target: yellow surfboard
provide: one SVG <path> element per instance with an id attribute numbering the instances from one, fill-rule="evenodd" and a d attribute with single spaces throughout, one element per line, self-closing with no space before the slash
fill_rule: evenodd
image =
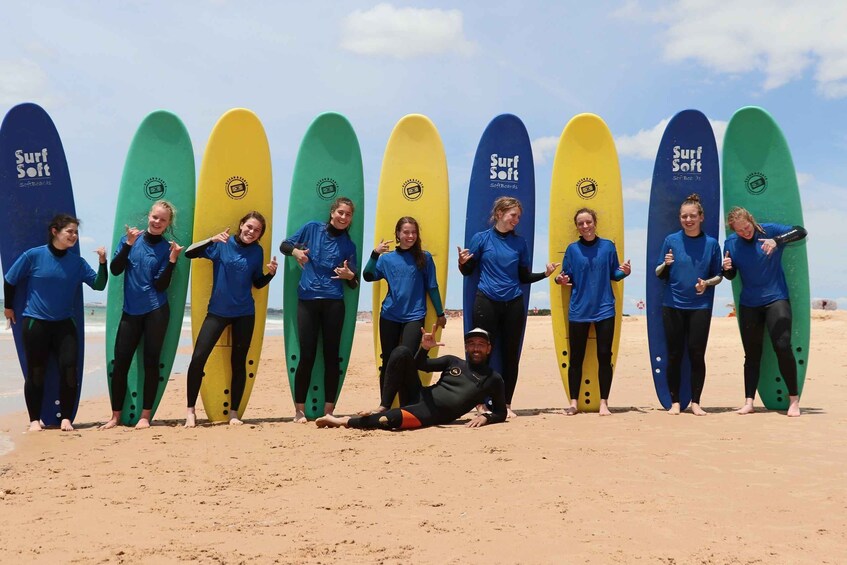
<path id="1" fill-rule="evenodd" d="M 269 263 L 271 255 L 273 218 L 271 162 L 267 138 L 262 124 L 254 113 L 245 109 L 231 109 L 220 118 L 213 129 L 205 149 L 198 182 L 193 237 L 194 242 L 211 237 L 229 228 L 231 233 L 236 235 L 241 217 L 253 210 L 259 211 L 266 219 L 266 230 L 259 243 L 264 251 L 264 264 Z M 201 390 L 201 395 L 207 418 L 212 421 L 224 421 L 229 420 L 231 371 L 231 330 L 228 326 L 216 345 L 206 365 Z M 258 370 L 266 317 L 268 290 L 268 286 L 260 290 L 252 289 L 255 305 L 255 326 L 247 360 L 247 379 L 238 415 L 242 416 L 247 405 Z M 213 275 L 212 262 L 202 259 L 195 259 L 192 266 L 191 288 L 192 334 L 195 342 L 206 314 L 212 287 Z"/>
<path id="2" fill-rule="evenodd" d="M 597 214 L 597 235 L 615 243 L 620 263 L 624 260 L 624 231 L 622 189 L 618 157 L 611 132 L 603 120 L 597 115 L 586 113 L 573 117 L 562 131 L 554 160 L 550 196 L 549 261 L 560 263 L 568 245 L 580 238 L 572 219 L 577 210 L 584 207 L 592 208 Z M 559 370 L 567 395 L 571 398 L 568 382 L 569 353 L 568 328 L 568 312 L 571 290 L 569 286 L 560 286 L 550 277 L 552 326 Z M 581 411 L 598 411 L 600 399 L 596 350 L 596 335 L 592 325 L 589 336 L 583 368 L 583 378 L 579 393 L 578 406 Z M 612 284 L 616 302 L 612 365 L 615 366 L 620 338 L 623 286 L 622 282 Z"/>
<path id="3" fill-rule="evenodd" d="M 430 119 L 420 114 L 411 114 L 402 118 L 393 129 L 386 148 L 378 188 L 374 246 L 364 252 L 363 263 L 367 261 L 371 252 L 381 240 L 395 242 L 395 224 L 401 216 L 412 216 L 418 221 L 423 249 L 431 253 L 435 265 L 442 305 L 446 295 L 449 242 L 449 189 L 446 157 L 439 133 Z M 378 369 L 382 363 L 379 335 L 379 316 L 382 302 L 387 294 L 388 286 L 385 280 L 373 282 L 373 336 L 376 362 Z M 428 305 L 425 326 L 428 332 L 436 320 L 436 312 L 428 298 Z M 422 384 L 429 386 L 431 373 L 420 373 Z M 437 356 L 437 347 L 430 350 L 431 358 Z M 440 337 L 440 328 L 435 337 Z"/>

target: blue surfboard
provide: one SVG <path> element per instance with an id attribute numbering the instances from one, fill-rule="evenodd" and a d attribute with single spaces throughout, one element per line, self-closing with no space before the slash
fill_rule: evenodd
<path id="1" fill-rule="evenodd" d="M 646 307 L 649 349 L 653 379 L 658 399 L 667 410 L 672 404 L 666 376 L 667 360 L 667 348 L 662 316 L 662 304 L 665 282 L 656 276 L 655 269 L 664 253 L 662 246 L 666 236 L 680 230 L 679 209 L 682 202 L 689 194 L 696 193 L 700 196 L 705 216 L 702 229 L 708 235 L 718 239 L 720 207 L 720 178 L 717 148 L 713 131 L 706 115 L 696 110 L 685 110 L 675 115 L 667 126 L 659 147 L 654 168 L 649 205 L 646 256 Z M 681 366 L 680 404 L 684 410 L 691 401 L 690 366 L 686 349 Z"/>
<path id="2" fill-rule="evenodd" d="M 489 220 L 494 200 L 502 196 L 516 197 L 521 203 L 523 210 L 516 232 L 527 240 L 531 261 L 533 256 L 535 227 L 535 187 L 534 166 L 530 138 L 524 125 L 518 117 L 511 114 L 501 114 L 493 119 L 484 130 L 475 155 L 469 186 L 466 217 L 464 245 L 468 246 L 474 235 L 491 227 Z M 463 277 L 463 307 L 465 332 L 472 330 L 474 301 L 479 281 L 479 268 L 472 275 Z M 497 371 L 502 371 L 501 348 L 495 340 L 490 365 Z M 531 285 L 522 285 L 525 313 L 528 308 Z"/>
<path id="3" fill-rule="evenodd" d="M 63 147 L 54 123 L 46 112 L 37 104 L 25 103 L 13 107 L 6 115 L 0 127 L 0 231 L 0 258 L 5 273 L 24 251 L 47 243 L 47 227 L 52 217 L 59 213 L 75 214 L 75 209 L 71 181 Z M 42 423 L 49 426 L 58 425 L 61 419 L 59 408 L 59 376 L 55 359 L 50 359 L 48 365 L 41 416 Z M 81 287 L 77 293 L 74 315 L 78 336 L 77 397 L 70 420 L 76 416 L 83 375 L 84 343 L 83 297 Z M 14 308 L 17 322 L 12 328 L 22 372 L 26 375 L 28 366 L 23 348 L 22 329 L 22 317 L 28 285 L 22 282 L 16 289 Z M 68 251 L 79 255 L 79 244 Z"/>

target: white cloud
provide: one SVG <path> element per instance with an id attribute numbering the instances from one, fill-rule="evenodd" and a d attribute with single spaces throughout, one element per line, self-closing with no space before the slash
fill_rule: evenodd
<path id="1" fill-rule="evenodd" d="M 555 155 L 555 154 L 560 138 L 555 136 L 547 136 L 545 137 L 537 138 L 531 141 L 533 156 L 533 161 L 536 166 L 545 164 L 551 161 Z"/>
<path id="2" fill-rule="evenodd" d="M 811 68 L 819 91 L 825 98 L 847 97 L 847 35 L 843 32 L 847 24 L 847 4 L 840 0 L 817 0 L 813 2 L 796 2 L 792 0 L 756 0 L 704 3 L 698 0 L 681 0 L 666 8 L 656 17 L 667 26 L 664 50 L 666 60 L 677 63 L 693 60 L 718 73 L 737 74 L 756 72 L 763 74 L 762 89 L 772 90 L 799 79 Z"/>
<path id="3" fill-rule="evenodd" d="M 661 139 L 671 118 L 665 118 L 650 129 L 644 129 L 633 135 L 621 135 L 615 138 L 615 142 L 619 155 L 629 157 L 651 161 L 655 160 Z M 720 120 L 709 120 L 716 138 L 718 153 L 722 150 L 723 139 L 728 122 Z"/>
<path id="4" fill-rule="evenodd" d="M 402 59 L 445 53 L 457 53 L 463 55 L 471 55 L 476 51 L 476 45 L 465 37 L 463 26 L 463 13 L 459 10 L 451 10 L 412 8 L 397 8 L 390 4 L 382 3 L 367 11 L 356 10 L 345 18 L 342 25 L 341 47 L 358 54 L 386 56 Z"/>
<path id="5" fill-rule="evenodd" d="M 650 193 L 652 184 L 652 178 L 647 178 L 631 183 L 624 184 L 622 191 L 624 200 L 628 202 L 649 202 Z"/>
<path id="6" fill-rule="evenodd" d="M 47 90 L 48 84 L 47 75 L 39 65 L 27 59 L 18 61 L 0 60 L 0 77 L 4 77 L 0 81 L 0 105 L 6 106 L 20 103 L 42 97 Z"/>

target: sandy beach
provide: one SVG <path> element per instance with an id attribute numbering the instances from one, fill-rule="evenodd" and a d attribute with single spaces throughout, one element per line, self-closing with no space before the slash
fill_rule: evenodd
<path id="1" fill-rule="evenodd" d="M 731 413 L 743 400 L 741 344 L 734 319 L 715 318 L 707 356 L 708 374 L 703 400 L 708 417 L 666 415 L 655 397 L 647 358 L 646 319 L 626 317 L 611 398 L 613 417 L 561 415 L 566 400 L 553 355 L 549 318 L 530 318 L 514 405 L 519 417 L 504 424 L 469 430 L 460 424 L 410 432 L 328 430 L 293 423 L 290 392 L 283 366 L 282 337 L 266 339 L 260 372 L 242 426 L 204 425 L 192 430 L 183 429 L 185 375 L 174 374 L 152 430 L 96 430 L 110 413 L 107 397 L 82 401 L 74 432 L 27 433 L 24 410 L 0 419 L 0 431 L 12 439 L 16 449 L 0 458 L 0 562 L 9 563 L 434 563 L 661 563 L 665 564 L 842 563 L 847 559 L 847 391 L 843 337 L 847 331 L 847 312 L 814 312 L 810 362 L 799 420 L 762 409 L 747 417 Z M 336 412 L 343 415 L 374 406 L 378 400 L 369 323 L 358 327 L 351 365 Z M 449 322 L 442 352 L 461 354 L 461 320 Z"/>

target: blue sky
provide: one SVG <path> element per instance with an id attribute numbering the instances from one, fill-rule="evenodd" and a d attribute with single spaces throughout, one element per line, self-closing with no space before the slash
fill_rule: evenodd
<path id="1" fill-rule="evenodd" d="M 537 196 L 536 270 L 541 270 L 547 251 L 548 198 L 554 147 L 568 119 L 584 111 L 601 115 L 616 138 L 625 192 L 626 256 L 632 260 L 634 273 L 625 284 L 625 310 L 631 312 L 644 293 L 647 200 L 655 155 L 665 122 L 681 109 L 698 108 L 712 120 L 720 147 L 725 126 L 734 111 L 749 104 L 765 107 L 782 127 L 794 157 L 803 196 L 813 296 L 834 299 L 847 306 L 847 273 L 837 225 L 847 217 L 847 33 L 847 8 L 842 1 L 817 0 L 804 7 L 793 1 L 549 2 L 372 2 L 354 1 L 297 3 L 198 1 L 172 2 L 19 2 L 4 6 L 5 31 L 0 42 L 0 113 L 25 100 L 41 104 L 53 117 L 64 143 L 73 179 L 85 253 L 109 241 L 116 195 L 129 142 L 143 116 L 156 109 L 172 110 L 184 120 L 194 143 L 198 170 L 208 135 L 219 116 L 232 107 L 248 107 L 262 119 L 270 142 L 274 181 L 274 246 L 292 228 L 284 225 L 293 165 L 302 136 L 314 116 L 329 110 L 344 113 L 355 127 L 362 147 L 366 187 L 365 248 L 371 247 L 375 195 L 385 144 L 395 123 L 407 113 L 423 113 L 434 121 L 444 142 L 450 175 L 452 242 L 460 244 L 472 158 L 483 129 L 497 113 L 515 113 L 526 123 L 535 151 Z M 451 256 L 447 308 L 461 307 L 461 277 Z M 540 308 L 548 305 L 548 286 L 537 282 L 531 302 Z M 270 305 L 281 306 L 282 277 L 272 283 Z M 730 302 L 729 284 L 719 286 L 717 304 Z M 370 286 L 364 285 L 360 307 L 370 310 Z"/>

